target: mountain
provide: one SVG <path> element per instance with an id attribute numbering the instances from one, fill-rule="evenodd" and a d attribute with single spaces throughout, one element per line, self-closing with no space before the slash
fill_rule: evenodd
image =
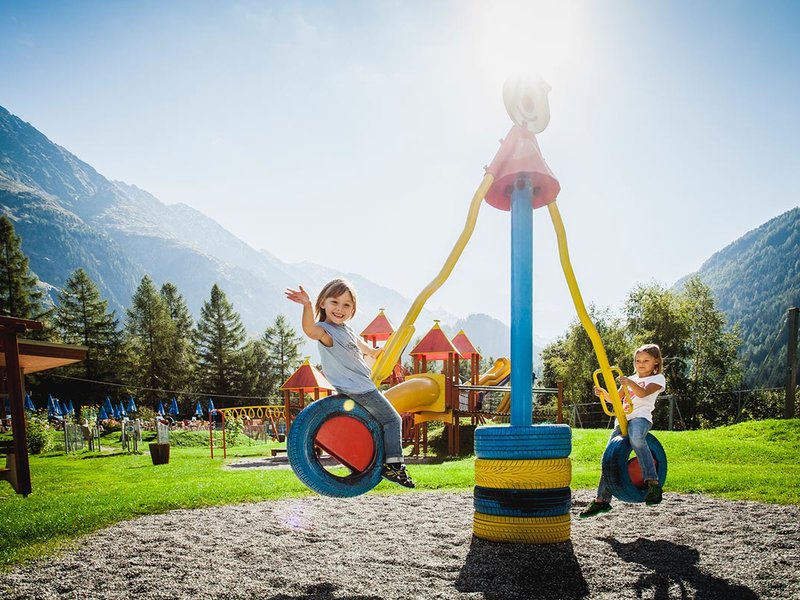
<path id="1" fill-rule="evenodd" d="M 788 308 L 800 306 L 800 208 L 794 208 L 749 232 L 709 258 L 696 273 L 710 288 L 717 299 L 719 309 L 727 315 L 729 324 L 739 323 L 743 345 L 740 352 L 746 366 L 746 377 L 749 385 L 759 387 L 778 387 L 784 385 L 786 373 L 786 316 Z M 686 278 L 675 284 L 679 289 Z"/>
<path id="2" fill-rule="evenodd" d="M 0 210 L 13 221 L 32 269 L 55 299 L 58 290 L 75 269 L 83 267 L 121 318 L 141 278 L 148 272 L 158 286 L 169 280 L 179 288 L 195 318 L 215 282 L 225 291 L 252 337 L 261 334 L 278 314 L 285 313 L 296 328 L 300 329 L 300 311 L 286 301 L 282 291 L 301 282 L 311 290 L 319 290 L 324 283 L 341 275 L 353 281 L 359 293 L 359 311 L 352 324 L 358 332 L 382 309 L 398 326 L 412 302 L 394 290 L 354 274 L 311 263 L 288 264 L 265 250 L 256 250 L 200 212 L 184 204 L 166 205 L 148 192 L 128 183 L 112 181 L 31 126 L 0 106 Z M 480 333 L 464 327 L 476 345 L 492 349 L 493 356 L 508 355 L 507 327 L 498 320 L 480 320 Z M 458 317 L 443 311 L 424 310 L 417 320 L 418 334 L 424 334 L 435 319 L 454 324 Z M 304 350 L 316 359 L 316 347 L 308 342 Z"/>

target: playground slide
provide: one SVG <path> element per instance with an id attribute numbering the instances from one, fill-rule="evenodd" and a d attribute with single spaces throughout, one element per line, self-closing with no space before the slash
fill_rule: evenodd
<path id="1" fill-rule="evenodd" d="M 511 367 L 510 358 L 502 357 L 496 360 L 494 364 L 490 369 L 480 376 L 477 384 L 481 386 L 501 385 L 503 381 L 509 377 L 511 373 Z"/>
<path id="2" fill-rule="evenodd" d="M 385 391 L 386 397 L 399 413 L 410 413 L 415 414 L 415 422 L 419 423 L 431 420 L 441 420 L 449 422 L 452 418 L 451 411 L 446 411 L 444 395 L 445 383 L 443 374 L 428 373 L 407 376 L 405 381 Z"/>

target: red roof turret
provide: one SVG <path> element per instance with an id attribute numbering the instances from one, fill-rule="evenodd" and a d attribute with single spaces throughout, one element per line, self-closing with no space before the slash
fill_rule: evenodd
<path id="1" fill-rule="evenodd" d="M 334 391 L 335 389 L 328 381 L 321 372 L 311 365 L 307 357 L 304 362 L 287 380 L 281 387 L 280 390 L 301 391 L 311 391 L 318 389 Z"/>
<path id="2" fill-rule="evenodd" d="M 462 357 L 466 358 L 470 358 L 474 355 L 480 357 L 481 355 L 466 335 L 463 329 L 453 338 L 452 342 Z"/>
<path id="3" fill-rule="evenodd" d="M 380 309 L 378 314 L 366 327 L 360 334 L 363 338 L 365 338 L 377 341 L 384 341 L 388 339 L 395 330 L 392 324 L 384 313 L 384 309 Z"/>
<path id="4" fill-rule="evenodd" d="M 449 340 L 441 329 L 438 321 L 434 321 L 434 325 L 431 329 L 409 354 L 413 356 L 423 356 L 427 360 L 446 360 L 451 353 L 460 358 L 459 353 L 455 346 Z"/>

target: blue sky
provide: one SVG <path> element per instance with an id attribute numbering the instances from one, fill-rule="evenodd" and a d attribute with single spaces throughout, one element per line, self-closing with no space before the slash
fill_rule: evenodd
<path id="1" fill-rule="evenodd" d="M 800 2 L 642 2 L 611 0 L 600 2 L 357 1 L 345 2 L 48 2 L 0 0 L 0 104 L 111 178 L 134 184 L 169 204 L 181 201 L 201 210 L 247 242 L 292 263 L 305 260 L 361 274 L 412 298 L 435 276 L 461 230 L 470 199 L 511 123 L 502 105 L 501 84 L 511 74 L 539 71 L 550 84 L 550 126 L 538 136 L 542 152 L 563 187 L 558 201 L 569 239 L 573 264 L 585 301 L 618 309 L 633 285 L 656 281 L 668 286 L 749 230 L 800 204 L 800 139 Z M 509 322 L 509 216 L 486 205 L 482 208 L 475 234 L 449 281 L 429 302 L 459 315 L 482 311 Z M 535 212 L 535 331 L 544 338 L 556 338 L 574 317 L 547 211 Z"/>

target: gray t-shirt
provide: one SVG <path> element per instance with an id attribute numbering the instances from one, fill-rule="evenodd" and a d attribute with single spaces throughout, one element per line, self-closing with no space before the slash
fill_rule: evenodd
<path id="1" fill-rule="evenodd" d="M 327 347 L 320 340 L 318 344 L 322 366 L 323 374 L 339 393 L 350 394 L 360 394 L 376 389 L 371 379 L 371 373 L 358 346 L 355 332 L 346 324 L 339 325 L 325 321 L 321 321 L 316 323 L 321 327 L 331 336 L 334 345 Z"/>

